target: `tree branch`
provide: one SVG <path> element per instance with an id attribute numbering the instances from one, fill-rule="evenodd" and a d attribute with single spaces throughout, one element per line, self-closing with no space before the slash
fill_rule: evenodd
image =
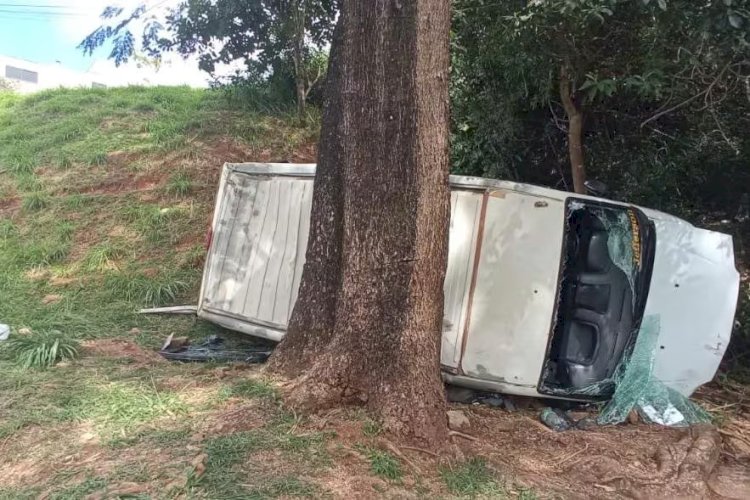
<path id="1" fill-rule="evenodd" d="M 696 94 L 672 107 L 657 113 L 640 124 L 640 128 L 642 128 L 649 123 L 686 106 L 701 97 L 704 97 L 704 101 L 707 105 L 708 97 L 715 86 L 720 80 L 731 65 L 731 63 L 727 63 L 717 76 L 706 89 L 697 94 Z"/>

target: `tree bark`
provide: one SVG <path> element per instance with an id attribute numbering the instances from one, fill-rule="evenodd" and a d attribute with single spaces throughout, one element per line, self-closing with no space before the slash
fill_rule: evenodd
<path id="1" fill-rule="evenodd" d="M 443 308 L 443 283 L 447 259 L 447 231 L 450 213 L 448 177 L 448 88 L 450 0 L 343 0 L 333 41 L 313 200 L 311 232 L 299 295 L 286 336 L 272 357 L 269 369 L 296 378 L 289 396 L 291 403 L 314 410 L 344 404 L 363 405 L 380 418 L 388 431 L 427 446 L 438 446 L 447 436 L 444 395 L 439 364 Z"/>
<path id="2" fill-rule="evenodd" d="M 562 103 L 569 121 L 568 130 L 568 144 L 572 178 L 575 192 L 581 194 L 586 194 L 586 189 L 585 185 L 586 177 L 583 149 L 583 114 L 576 102 L 574 98 L 574 92 L 572 88 L 568 69 L 563 65 L 560 75 L 560 95 Z"/>

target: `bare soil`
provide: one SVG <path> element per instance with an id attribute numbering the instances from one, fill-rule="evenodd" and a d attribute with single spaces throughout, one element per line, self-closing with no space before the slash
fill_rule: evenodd
<path id="1" fill-rule="evenodd" d="M 288 435 L 302 437 L 322 432 L 329 436 L 324 446 L 331 460 L 325 467 L 308 471 L 303 479 L 330 497 L 343 499 L 451 497 L 439 471 L 474 457 L 482 457 L 512 498 L 529 488 L 540 498 L 750 498 L 750 455 L 736 444 L 746 439 L 749 419 L 745 388 L 713 386 L 702 390 L 699 401 L 712 412 L 722 411 L 719 427 L 706 426 L 689 429 L 669 429 L 640 423 L 556 433 L 538 422 L 538 409 L 505 410 L 486 406 L 453 404 L 449 408 L 463 412 L 471 424 L 439 451 L 409 447 L 384 435 L 367 435 L 362 413 L 344 408 L 297 418 Z M 231 397 L 216 406 L 208 405 L 221 385 L 261 375 L 261 369 L 238 366 L 211 368 L 204 365 L 173 365 L 132 341 L 121 339 L 101 339 L 84 342 L 84 357 L 77 363 L 90 368 L 105 359 L 129 359 L 128 368 L 162 371 L 157 385 L 166 390 L 176 390 L 193 409 L 206 405 L 207 412 L 191 419 L 188 438 L 164 445 L 146 439 L 121 449 L 102 442 L 96 431 L 85 422 L 67 422 L 51 427 L 27 426 L 0 443 L 0 484 L 6 487 L 23 487 L 53 481 L 59 468 L 76 472 L 65 480 L 71 485 L 92 476 L 122 476 L 124 480 L 110 484 L 100 498 L 114 498 L 120 490 L 158 496 L 169 488 L 185 488 L 191 474 L 200 469 L 205 458 L 202 444 L 213 438 L 262 429 L 274 419 L 276 403 L 262 400 Z M 247 465 L 259 474 L 293 474 L 299 469 L 282 450 L 270 448 L 251 452 Z M 381 449 L 399 458 L 405 475 L 400 481 L 390 481 L 374 475 L 362 447 Z M 188 420 L 177 414 L 150 424 L 151 429 L 169 430 L 182 429 Z M 148 479 L 138 480 L 140 470 Z"/>

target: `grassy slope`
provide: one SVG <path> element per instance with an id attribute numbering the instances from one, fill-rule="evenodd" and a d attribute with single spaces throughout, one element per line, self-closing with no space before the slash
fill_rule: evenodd
<path id="1" fill-rule="evenodd" d="M 332 434 L 317 430 L 279 406 L 275 392 L 253 369 L 233 368 L 230 374 L 210 364 L 182 365 L 162 361 L 152 352 L 169 333 L 199 338 L 218 329 L 192 318 L 152 317 L 134 314 L 139 307 L 176 303 L 195 303 L 204 254 L 203 246 L 221 166 L 226 161 L 313 161 L 317 126 L 299 127 L 291 117 L 264 114 L 241 108 L 217 92 L 175 88 L 128 88 L 100 90 L 59 90 L 26 97 L 0 94 L 0 323 L 10 323 L 16 336 L 20 330 L 57 330 L 84 343 L 83 358 L 45 370 L 22 370 L 0 349 L 0 498 L 82 498 L 89 494 L 143 498 L 258 498 L 312 496 L 429 496 L 436 491 L 467 495 L 507 496 L 506 488 L 475 461 L 433 473 L 431 478 L 413 477 L 397 457 L 377 446 L 379 428 L 359 414 L 353 416 L 358 435 L 356 449 L 331 442 Z M 361 458 L 351 463 L 350 452 Z"/>
<path id="2" fill-rule="evenodd" d="M 81 340 L 126 337 L 152 349 L 168 334 L 202 336 L 213 327 L 190 319 L 139 316 L 134 313 L 140 307 L 178 302 L 195 303 L 204 252 L 203 242 L 223 161 L 276 160 L 312 160 L 316 127 L 301 128 L 287 116 L 268 116 L 241 109 L 216 92 L 176 88 L 128 88 L 103 90 L 61 90 L 24 97 L 0 94 L 0 322 L 11 324 L 15 336 L 22 327 L 34 331 L 55 329 Z M 74 454 L 79 448 L 59 435 L 89 427 L 106 451 L 117 454 L 158 442 L 177 443 L 210 411 L 233 395 L 233 384 L 217 383 L 210 375 L 214 367 L 182 367 L 150 360 L 148 365 L 135 367 L 125 351 L 122 358 L 90 355 L 72 365 L 45 371 L 22 371 L 8 359 L 0 360 L 0 443 L 8 459 L 0 485 L 0 498 L 33 497 L 46 489 L 58 498 L 76 498 L 124 480 L 153 480 L 148 471 L 138 469 L 138 460 L 123 460 L 104 470 L 89 466 L 61 466 L 56 447 Z M 211 497 L 225 489 L 261 493 L 264 485 L 241 487 L 233 482 L 231 471 L 212 467 L 216 446 L 234 448 L 236 462 L 252 447 L 263 447 L 275 439 L 280 424 L 273 422 L 249 443 L 246 436 L 205 439 L 208 473 L 200 479 L 177 489 Z M 185 385 L 210 379 L 211 395 L 196 402 L 190 393 L 172 388 L 178 379 Z M 53 469 L 26 477 L 15 469 L 14 461 L 30 456 Z M 311 486 L 274 475 L 271 483 L 282 492 L 309 491 Z M 161 432 L 153 423 L 178 415 L 181 423 L 174 432 Z M 38 433 L 41 438 L 26 447 L 29 436 Z M 180 452 L 166 460 L 180 463 Z"/>
<path id="3" fill-rule="evenodd" d="M 130 88 L 122 89 L 62 90 L 25 97 L 0 96 L 0 211 L 0 283 L 0 321 L 19 327 L 58 329 L 77 337 L 109 336 L 127 331 L 133 310 L 140 306 L 165 304 L 179 298 L 194 302 L 203 251 L 203 237 L 209 221 L 218 174 L 223 162 L 259 159 L 294 159 L 296 150 L 309 157 L 309 145 L 314 139 L 314 130 L 296 127 L 291 119 L 263 116 L 247 111 L 239 112 L 218 93 L 182 88 Z M 44 296 L 61 296 L 58 303 L 43 305 Z"/>

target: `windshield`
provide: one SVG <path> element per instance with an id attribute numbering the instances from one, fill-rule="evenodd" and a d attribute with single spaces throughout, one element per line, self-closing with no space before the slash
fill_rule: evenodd
<path id="1" fill-rule="evenodd" d="M 638 208 L 580 199 L 569 199 L 566 206 L 566 229 L 556 317 L 539 390 L 543 393 L 605 398 L 611 395 L 613 389 L 611 379 L 622 360 L 627 357 L 635 339 L 642 317 L 649 286 L 655 245 L 653 225 Z"/>

